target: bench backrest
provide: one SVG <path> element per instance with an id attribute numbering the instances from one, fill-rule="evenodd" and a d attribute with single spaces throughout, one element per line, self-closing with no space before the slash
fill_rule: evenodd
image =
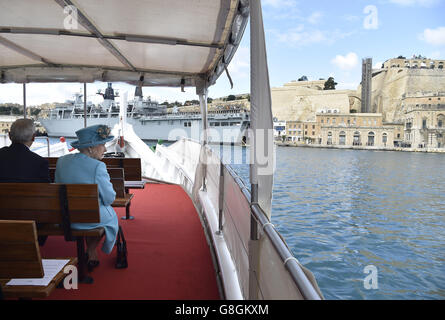
<path id="1" fill-rule="evenodd" d="M 142 180 L 141 169 L 141 158 L 103 158 L 102 161 L 106 164 L 107 168 L 124 168 L 125 181 L 138 181 Z"/>
<path id="2" fill-rule="evenodd" d="M 0 220 L 0 278 L 40 278 L 44 276 L 43 266 L 42 265 L 40 252 L 37 240 L 37 235 L 36 226 L 34 221 L 22 221 Z"/>
<path id="3" fill-rule="evenodd" d="M 58 157 L 45 157 L 46 160 L 47 158 L 49 165 L 50 169 L 51 167 L 56 168 L 56 164 L 57 164 Z"/>
<path id="4" fill-rule="evenodd" d="M 113 185 L 113 188 L 116 193 L 116 198 L 125 198 L 125 186 L 124 182 L 125 180 L 124 173 L 124 169 L 120 168 L 107 168 L 108 173 L 110 176 L 110 180 Z"/>
<path id="5" fill-rule="evenodd" d="M 97 184 L 61 184 L 39 183 L 0 183 L 0 219 L 11 220 L 33 220 L 37 223 L 44 223 L 59 224 L 63 223 L 62 218 L 62 214 L 63 210 L 68 211 L 71 223 L 95 223 L 100 222 L 99 202 Z"/>
<path id="6" fill-rule="evenodd" d="M 141 164 L 141 158 L 103 158 L 102 161 L 106 164 L 107 168 L 124 168 L 125 181 L 142 181 Z M 47 159 L 49 163 L 49 168 L 56 168 L 57 157 L 49 157 L 45 159 Z M 54 179 L 50 180 L 53 181 Z"/>

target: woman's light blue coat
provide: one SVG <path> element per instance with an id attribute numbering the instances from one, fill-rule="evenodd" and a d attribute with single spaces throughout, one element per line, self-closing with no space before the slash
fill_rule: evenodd
<path id="1" fill-rule="evenodd" d="M 104 163 L 81 153 L 76 153 L 60 157 L 57 162 L 55 177 L 55 183 L 80 184 L 98 184 L 100 212 L 100 223 L 72 223 L 72 229 L 92 229 L 102 227 L 105 229 L 105 240 L 101 250 L 108 254 L 112 251 L 118 231 L 118 219 L 114 210 L 111 205 L 115 199 L 116 194 L 110 181 L 110 178 Z"/>

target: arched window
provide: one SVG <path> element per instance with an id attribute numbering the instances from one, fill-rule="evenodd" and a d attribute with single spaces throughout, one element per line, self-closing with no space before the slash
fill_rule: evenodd
<path id="1" fill-rule="evenodd" d="M 383 133 L 382 138 L 382 142 L 386 148 L 386 146 L 388 137 L 387 138 L 387 133 Z"/>
<path id="2" fill-rule="evenodd" d="M 341 131 L 339 135 L 339 145 L 345 145 L 346 143 L 346 133 L 343 131 Z"/>
<path id="3" fill-rule="evenodd" d="M 367 146 L 374 146 L 374 140 L 375 136 L 374 132 L 369 132 L 368 135 L 368 139 Z"/>
<path id="4" fill-rule="evenodd" d="M 361 139 L 360 132 L 355 132 L 353 138 L 353 144 L 354 146 L 358 146 L 361 145 Z"/>
<path id="5" fill-rule="evenodd" d="M 445 115 L 443 114 L 439 114 L 437 117 L 437 127 L 439 128 L 443 128 L 445 125 Z"/>

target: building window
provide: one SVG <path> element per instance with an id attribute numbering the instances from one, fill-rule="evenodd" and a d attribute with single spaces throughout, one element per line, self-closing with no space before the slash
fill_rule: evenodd
<path id="1" fill-rule="evenodd" d="M 427 125 L 427 121 L 428 120 L 424 119 L 422 121 L 422 129 L 426 129 Z"/>
<path id="2" fill-rule="evenodd" d="M 353 138 L 353 144 L 354 146 L 358 146 L 361 145 L 361 137 L 359 132 L 355 132 Z"/>
<path id="3" fill-rule="evenodd" d="M 374 140 L 375 136 L 374 132 L 369 132 L 368 135 L 368 139 L 367 146 L 374 146 Z"/>
<path id="4" fill-rule="evenodd" d="M 315 133 L 316 132 L 312 131 L 312 136 L 316 135 L 315 134 Z"/>
<path id="5" fill-rule="evenodd" d="M 346 135 L 344 131 L 342 131 L 341 133 L 340 131 L 339 138 L 339 145 L 345 145 L 346 143 Z"/>
<path id="6" fill-rule="evenodd" d="M 386 147 L 387 139 L 387 133 L 383 133 L 382 137 L 382 141 L 385 147 Z"/>

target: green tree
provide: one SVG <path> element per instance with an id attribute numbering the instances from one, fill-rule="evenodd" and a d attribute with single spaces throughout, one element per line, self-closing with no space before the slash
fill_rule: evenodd
<path id="1" fill-rule="evenodd" d="M 236 100 L 236 96 L 234 95 L 230 95 L 228 96 L 226 101 L 232 101 Z"/>
<path id="2" fill-rule="evenodd" d="M 333 77 L 329 77 L 327 81 L 325 83 L 324 90 L 333 90 L 337 89 L 335 87 L 338 83 L 335 82 Z"/>
<path id="3" fill-rule="evenodd" d="M 31 108 L 30 111 L 32 116 L 33 116 L 37 117 L 41 111 L 41 109 L 35 108 Z"/>
<path id="4" fill-rule="evenodd" d="M 308 81 L 308 80 L 307 76 L 303 75 L 302 77 L 297 80 L 299 81 Z"/>

